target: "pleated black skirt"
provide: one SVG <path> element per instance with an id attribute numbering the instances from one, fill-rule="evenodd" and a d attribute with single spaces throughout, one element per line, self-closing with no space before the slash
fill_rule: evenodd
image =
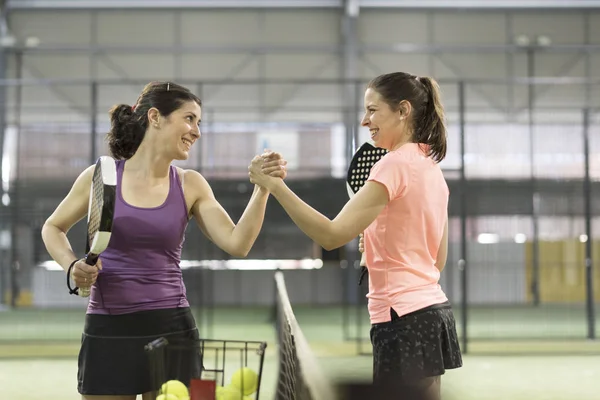
<path id="1" fill-rule="evenodd" d="M 450 304 L 446 302 L 428 307 L 399 317 L 393 309 L 390 310 L 392 318 L 391 322 L 373 324 L 371 328 L 371 338 L 373 349 L 373 380 L 375 385 L 411 385 L 425 378 L 443 375 L 447 369 L 454 369 L 462 366 L 462 357 L 454 317 Z"/>
<path id="2" fill-rule="evenodd" d="M 170 341 L 188 341 L 198 340 L 198 332 L 194 318 L 189 308 L 175 308 L 137 312 L 123 315 L 105 315 L 87 314 L 78 361 L 78 392 L 84 395 L 136 395 L 157 390 L 160 382 L 153 382 L 149 356 L 144 347 L 150 342 L 162 336 Z M 199 356 L 193 352 L 187 352 L 176 359 L 177 363 L 164 366 L 167 377 L 172 377 L 184 381 L 200 376 L 201 368 L 201 361 Z"/>

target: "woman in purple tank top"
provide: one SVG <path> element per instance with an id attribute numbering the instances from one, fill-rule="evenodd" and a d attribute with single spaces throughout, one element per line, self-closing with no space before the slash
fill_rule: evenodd
<path id="1" fill-rule="evenodd" d="M 67 272 L 72 265 L 72 279 L 79 288 L 92 287 L 78 362 L 78 390 L 83 399 L 106 400 L 135 400 L 139 393 L 144 400 L 149 400 L 154 390 L 144 346 L 155 338 L 165 337 L 171 341 L 197 339 L 199 334 L 187 300 L 179 262 L 187 223 L 192 217 L 209 239 L 224 251 L 236 257 L 245 257 L 253 246 L 262 226 L 269 191 L 256 186 L 242 217 L 236 225 L 215 198 L 207 181 L 197 171 L 181 169 L 170 164 L 175 160 L 186 160 L 193 145 L 200 136 L 201 100 L 183 86 L 168 82 L 154 82 L 147 85 L 133 106 L 122 104 L 110 109 L 111 129 L 108 135 L 110 150 L 117 163 L 117 197 L 111 241 L 95 267 L 89 266 L 74 254 L 66 235 L 70 228 L 86 215 L 93 168 L 89 167 L 78 177 L 69 193 L 44 224 L 42 236 L 48 252 Z M 176 364 L 166 366 L 168 379 L 188 380 L 198 375 L 201 365 L 196 357 L 182 355 Z M 272 175 L 285 179 L 285 167 Z"/>

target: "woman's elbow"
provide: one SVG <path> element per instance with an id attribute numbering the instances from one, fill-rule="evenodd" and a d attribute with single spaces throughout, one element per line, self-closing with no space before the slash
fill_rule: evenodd
<path id="1" fill-rule="evenodd" d="M 358 234 L 354 236 L 349 236 L 347 232 L 342 232 L 332 229 L 328 232 L 326 232 L 321 240 L 317 241 L 320 246 L 327 251 L 331 251 L 341 247 L 352 241 L 354 237 L 358 236 Z"/>
<path id="2" fill-rule="evenodd" d="M 324 250 L 328 251 L 332 251 L 341 247 L 345 245 L 348 241 L 331 236 L 322 242 L 324 243 L 319 243 L 319 244 Z"/>
<path id="3" fill-rule="evenodd" d="M 56 226 L 47 220 L 46 220 L 42 226 L 41 231 L 42 242 L 46 242 L 48 239 L 49 235 L 51 235 L 59 230 Z"/>
<path id="4" fill-rule="evenodd" d="M 242 250 L 236 250 L 238 251 L 234 251 L 230 252 L 230 255 L 237 258 L 245 258 L 248 256 L 249 252 L 250 251 Z"/>
<path id="5" fill-rule="evenodd" d="M 246 258 L 248 255 L 250 251 L 252 246 L 233 246 L 230 248 L 225 250 L 230 256 L 238 258 Z"/>

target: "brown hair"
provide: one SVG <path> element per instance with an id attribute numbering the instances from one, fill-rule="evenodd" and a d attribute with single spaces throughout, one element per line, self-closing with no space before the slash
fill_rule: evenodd
<path id="1" fill-rule="evenodd" d="M 110 151 L 115 159 L 129 159 L 135 154 L 145 135 L 148 125 L 148 111 L 152 108 L 156 108 L 162 116 L 168 117 L 173 112 L 178 109 L 186 102 L 193 101 L 201 106 L 201 100 L 189 90 L 184 87 L 171 82 L 151 82 L 145 86 L 134 106 L 123 104 L 113 106 L 109 112 L 111 123 L 111 128 L 107 135 Z"/>
<path id="2" fill-rule="evenodd" d="M 401 101 L 405 100 L 411 103 L 413 111 L 413 118 L 412 122 L 414 130 L 413 142 L 426 144 L 430 146 L 428 155 L 438 163 L 446 157 L 447 135 L 444 111 L 441 99 L 439 86 L 435 80 L 429 77 L 419 77 L 403 72 L 397 72 L 377 76 L 367 86 L 380 94 L 386 103 L 394 110 L 398 108 Z"/>

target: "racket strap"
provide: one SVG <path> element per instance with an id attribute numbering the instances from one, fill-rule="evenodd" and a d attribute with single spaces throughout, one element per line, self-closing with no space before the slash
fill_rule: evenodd
<path id="1" fill-rule="evenodd" d="M 77 259 L 70 264 L 70 265 L 67 272 L 67 286 L 69 290 L 69 294 L 74 295 L 79 295 L 79 289 L 78 287 L 72 288 L 70 278 L 71 280 L 71 273 L 72 269 L 77 262 L 81 260 Z"/>
<path id="2" fill-rule="evenodd" d="M 361 266 L 361 270 L 358 283 L 359 286 L 362 285 L 362 282 L 365 276 L 367 275 L 368 271 L 367 267 L 363 266 Z"/>

